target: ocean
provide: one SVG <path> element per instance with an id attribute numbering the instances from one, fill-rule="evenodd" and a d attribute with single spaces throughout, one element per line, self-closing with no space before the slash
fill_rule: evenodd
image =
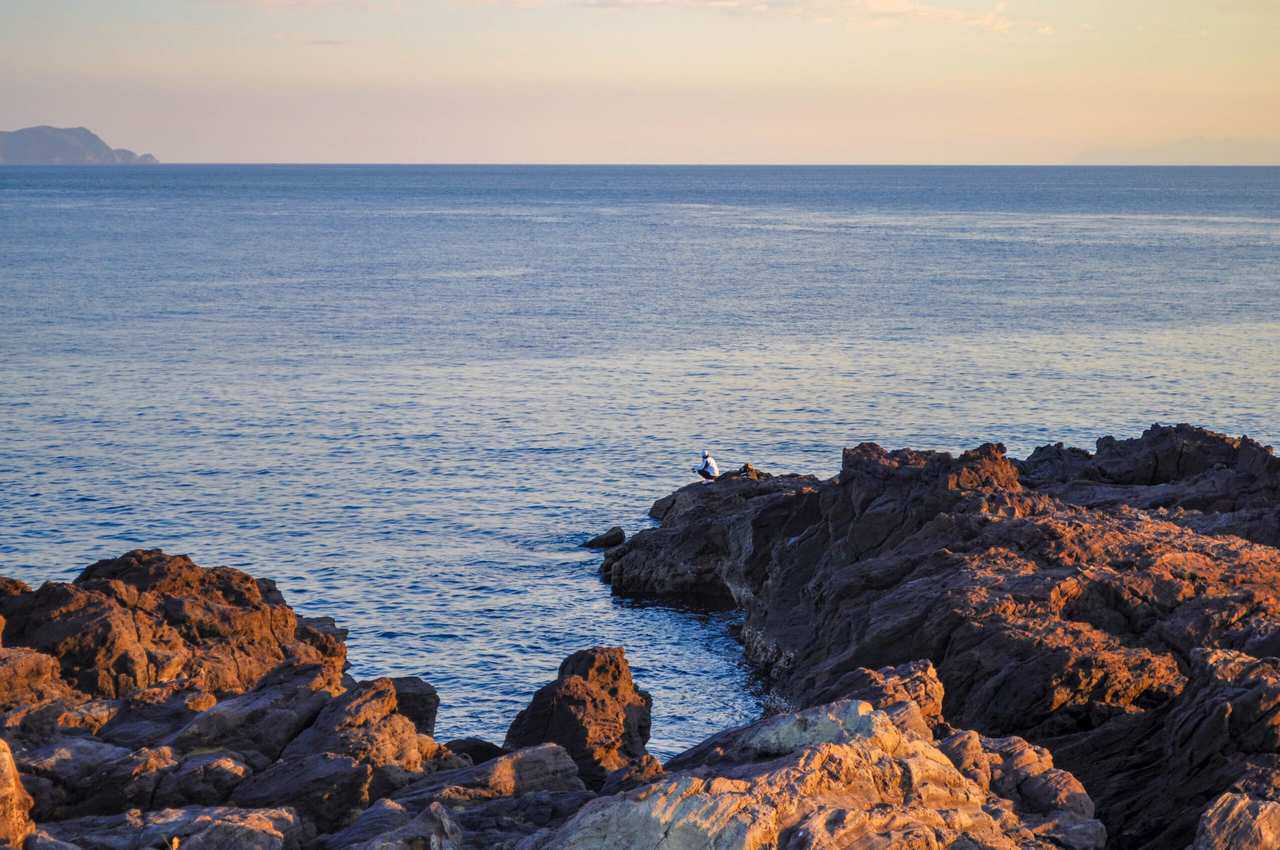
<path id="1" fill-rule="evenodd" d="M 1050 441 L 1090 447 L 1098 435 L 1135 436 L 1151 423 L 1185 421 L 1280 442 L 1280 168 L 1203 168 L 158 166 L 0 169 L 0 571 L 30 583 L 74 577 L 86 563 L 145 546 L 275 579 L 294 608 L 348 626 L 353 675 L 422 675 L 442 693 L 438 738 L 475 734 L 500 742 L 508 723 L 569 652 L 599 643 L 625 646 L 638 684 L 654 694 L 653 753 L 669 756 L 723 727 L 757 717 L 767 696 L 741 659 L 732 617 L 612 599 L 582 541 L 616 523 L 638 531 L 653 500 L 686 483 L 704 446 L 728 469 L 748 461 L 765 470 L 835 474 L 842 447 L 863 441 L 952 451 L 1000 440 L 1017 456 Z"/>

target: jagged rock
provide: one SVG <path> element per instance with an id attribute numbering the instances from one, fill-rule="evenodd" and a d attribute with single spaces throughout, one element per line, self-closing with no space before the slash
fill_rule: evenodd
<path id="1" fill-rule="evenodd" d="M 213 707 L 217 701 L 213 695 L 203 691 L 186 689 L 173 682 L 136 692 L 128 698 L 120 700 L 110 719 L 95 732 L 99 738 L 123 746 L 136 748 L 153 745 L 168 738 L 189 724 L 199 713 Z"/>
<path id="2" fill-rule="evenodd" d="M 478 765 L 431 774 L 404 787 L 393 794 L 392 799 L 410 811 L 417 812 L 438 801 L 448 806 L 469 805 L 502 797 L 513 797 L 541 791 L 582 793 L 585 789 L 576 764 L 565 749 L 557 744 L 543 744 L 518 750 Z"/>
<path id="3" fill-rule="evenodd" d="M 250 811 L 226 807 L 192 807 L 184 809 L 166 809 L 150 812 L 134 810 L 121 814 L 81 818 L 45 824 L 41 827 L 45 842 L 50 839 L 69 843 L 84 850 L 135 850 L 180 847 L 184 850 L 298 850 L 309 837 L 305 827 L 289 809 L 257 809 Z"/>
<path id="4" fill-rule="evenodd" d="M 421 774 L 430 760 L 450 759 L 451 755 L 427 736 L 420 735 L 412 721 L 397 712 L 397 692 L 391 680 L 384 678 L 361 684 L 325 705 L 312 724 L 291 741 L 281 754 L 284 761 L 317 753 L 333 753 L 349 756 L 374 768 L 379 774 L 379 787 L 374 789 L 375 796 L 381 796 L 404 784 L 411 774 Z M 459 761 L 447 761 L 446 767 L 463 766 Z"/>
<path id="5" fill-rule="evenodd" d="M 678 771 L 698 767 L 712 767 L 724 764 L 741 764 L 770 760 L 824 743 L 845 743 L 874 736 L 890 720 L 884 713 L 877 714 L 869 703 L 855 699 L 846 699 L 800 711 L 777 714 L 754 723 L 720 732 L 669 760 L 666 766 L 669 771 Z"/>
<path id="6" fill-rule="evenodd" d="M 925 737 L 901 732 L 885 713 L 858 699 L 844 701 L 775 717 L 717 735 L 668 763 L 669 774 L 633 790 L 591 801 L 558 830 L 526 840 L 520 850 L 572 850 L 622 845 L 630 850 L 702 850 L 791 850 L 896 847 L 979 847 L 1004 850 L 1070 847 L 1080 850 L 1101 848 L 1106 834 L 1099 823 L 1073 813 L 1060 813 L 1073 829 L 1062 844 L 1063 830 L 1039 832 L 1016 816 L 1012 802 L 996 798 L 967 778 Z"/>
<path id="7" fill-rule="evenodd" d="M 320 832 L 332 832 L 349 825 L 372 800 L 370 792 L 374 777 L 373 768 L 352 758 L 329 753 L 316 753 L 298 758 L 278 762 L 237 785 L 230 798 L 234 805 L 250 809 L 286 804 L 294 809 Z"/>
<path id="8" fill-rule="evenodd" d="M 21 847 L 25 840 L 35 829 L 30 817 L 33 801 L 23 786 L 13 757 L 8 745 L 0 738 L 0 847 L 7 845 L 14 847 Z"/>
<path id="9" fill-rule="evenodd" d="M 233 754 L 225 751 L 193 754 L 161 777 L 152 799 L 152 806 L 163 808 L 176 808 L 195 805 L 216 806 L 226 802 L 232 790 L 247 778 L 252 772 L 251 768 Z"/>
<path id="10" fill-rule="evenodd" d="M 619 526 L 614 526 L 607 531 L 592 538 L 580 545 L 586 548 L 597 549 L 608 549 L 622 544 L 626 540 L 625 531 Z"/>
<path id="11" fill-rule="evenodd" d="M 657 758 L 647 753 L 639 759 L 609 774 L 606 779 L 600 791 L 602 796 L 608 796 L 650 783 L 662 777 L 665 772 L 663 765 Z"/>
<path id="12" fill-rule="evenodd" d="M 66 735 L 95 734 L 114 718 L 120 707 L 120 700 L 92 700 L 80 701 L 84 695 L 73 695 L 68 698 L 36 703 L 16 708 L 5 717 L 5 734 L 12 738 L 38 742 L 47 742 Z"/>
<path id="13" fill-rule="evenodd" d="M 282 668 L 266 678 L 253 691 L 220 702 L 195 717 L 169 740 L 182 753 L 198 749 L 224 749 L 237 753 L 255 770 L 265 769 L 275 761 L 290 742 L 313 722 L 322 709 L 342 688 L 338 674 L 329 665 L 314 665 L 299 669 Z"/>
<path id="14" fill-rule="evenodd" d="M 391 679 L 395 689 L 398 711 L 412 721 L 421 734 L 433 736 L 440 701 L 436 689 L 425 681 L 417 677 L 410 676 Z"/>
<path id="15" fill-rule="evenodd" d="M 35 817 L 41 821 L 53 816 L 79 800 L 91 789 L 90 779 L 99 771 L 114 763 L 121 763 L 131 756 L 131 751 L 87 736 L 69 736 L 32 748 L 21 748 L 14 753 L 19 769 L 28 779 L 26 785 L 36 802 Z M 44 781 L 33 783 L 32 778 Z"/>
<path id="16" fill-rule="evenodd" d="M 604 573 L 616 592 L 666 596 L 687 604 L 734 605 L 747 612 L 741 636 L 748 655 L 785 696 L 801 706 L 826 703 L 866 686 L 859 671 L 929 659 L 945 687 L 945 718 L 994 740 L 1016 735 L 1051 748 L 1058 763 L 1084 781 L 1118 847 L 1154 850 L 1190 845 L 1202 808 L 1249 773 L 1280 778 L 1280 766 L 1267 766 L 1280 752 L 1265 735 L 1250 762 L 1241 743 L 1221 762 L 1179 756 L 1191 728 L 1220 729 L 1225 720 L 1187 725 L 1179 706 L 1198 699 L 1188 680 L 1189 659 L 1200 649 L 1238 651 L 1258 658 L 1280 654 L 1280 551 L 1237 538 L 1196 533 L 1198 521 L 1232 511 L 1275 512 L 1280 505 L 1276 458 L 1260 446 L 1183 426 L 1153 430 L 1138 441 L 1102 441 L 1097 458 L 1065 449 L 1042 452 L 1022 466 L 1029 483 L 997 444 L 961 454 L 884 450 L 870 443 L 845 451 L 840 475 L 827 481 L 784 476 L 686 487 L 654 506 L 662 526 L 640 532 L 605 557 Z M 1233 740 L 1258 735 L 1235 721 L 1217 736 Z M 1238 492 L 1239 497 L 1222 503 L 1193 494 Z M 1096 496 L 1107 486 L 1107 499 L 1080 498 L 1082 480 Z M 1218 739 L 1203 730 L 1194 751 Z"/>
<path id="17" fill-rule="evenodd" d="M 858 668 L 843 678 L 837 689 L 846 696 L 864 700 L 886 713 L 899 728 L 928 738 L 943 722 L 944 689 L 932 664 L 926 660 L 918 660 L 893 667 L 889 666 L 876 670 Z"/>
<path id="18" fill-rule="evenodd" d="M 591 791 L 537 791 L 510 797 L 499 797 L 449 809 L 461 829 L 460 850 L 511 850 L 538 833 L 558 828 L 595 796 Z"/>
<path id="19" fill-rule="evenodd" d="M 478 765 L 503 755 L 508 754 L 510 750 L 479 738 L 467 737 L 446 742 L 445 747 L 450 751 L 458 755 L 470 758 L 473 765 Z"/>
<path id="20" fill-rule="evenodd" d="M 322 850 L 346 850 L 393 831 L 405 825 L 413 818 L 413 814 L 400 804 L 392 800 L 385 798 L 377 801 L 358 815 L 350 825 L 339 831 L 322 837 L 319 843 Z"/>
<path id="21" fill-rule="evenodd" d="M 1199 821 L 1195 840 L 1190 850 L 1272 850 L 1280 846 L 1280 802 L 1272 800 L 1259 800 L 1239 793 L 1224 793 L 1210 804 Z"/>
<path id="22" fill-rule="evenodd" d="M 574 759 L 587 786 L 599 789 L 608 774 L 643 756 L 650 733 L 651 698 L 648 693 L 635 688 L 623 649 L 614 647 L 598 647 L 572 654 L 561 664 L 557 679 L 539 690 L 528 707 L 519 713 L 508 730 L 504 747 L 514 749 L 549 742 L 561 744 Z"/>
<path id="23" fill-rule="evenodd" d="M 446 809 L 438 803 L 433 803 L 411 820 L 390 832 L 353 846 L 351 850 L 461 850 L 461 831 Z"/>
<path id="24" fill-rule="evenodd" d="M 1169 519 L 1203 533 L 1236 535 L 1273 546 L 1280 545 L 1280 461 L 1270 449 L 1246 437 L 1235 438 L 1185 424 L 1174 426 L 1153 425 L 1139 439 L 1123 440 L 1107 437 L 1098 440 L 1096 454 L 1057 445 L 1039 448 L 1018 465 L 1025 481 L 1068 502 L 1096 508 L 1123 504 L 1143 509 L 1170 508 Z"/>
<path id="25" fill-rule="evenodd" d="M 165 775 L 177 766 L 177 760 L 169 747 L 145 748 L 131 752 L 127 756 L 104 764 L 75 787 L 73 800 L 62 810 L 54 811 L 55 818 L 114 813 L 135 807 L 150 807 L 157 786 Z"/>
<path id="26" fill-rule="evenodd" d="M 73 583 L 49 582 L 34 592 L 0 598 L 0 614 L 6 618 L 5 642 L 40 650 L 58 658 L 63 677 L 76 688 L 98 696 L 116 697 L 181 677 L 189 686 L 221 695 L 241 693 L 255 686 L 269 672 L 284 663 L 326 663 L 340 670 L 345 656 L 344 645 L 328 623 L 314 623 L 296 618 L 272 583 L 229 568 L 201 569 L 184 556 L 168 556 L 159 550 L 136 550 L 116 559 L 101 561 L 89 566 Z"/>
<path id="27" fill-rule="evenodd" d="M 17 647 L 2 647 L 0 651 L 0 713 L 20 708 L 28 711 L 48 701 L 55 700 L 83 701 L 87 697 L 76 693 L 61 678 L 57 659 L 44 653 Z"/>

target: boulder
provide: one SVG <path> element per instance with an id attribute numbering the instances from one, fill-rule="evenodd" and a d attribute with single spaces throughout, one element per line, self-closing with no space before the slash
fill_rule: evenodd
<path id="1" fill-rule="evenodd" d="M 650 734 L 651 699 L 648 693 L 635 688 L 623 649 L 615 647 L 598 647 L 574 653 L 562 662 L 557 679 L 536 692 L 529 706 L 518 714 L 508 730 L 504 746 L 513 749 L 549 742 L 559 743 L 573 757 L 587 786 L 598 790 L 608 774 L 642 757 Z"/>
<path id="2" fill-rule="evenodd" d="M 614 526 L 605 532 L 598 535 L 581 544 L 583 547 L 593 549 L 608 549 L 622 544 L 626 538 L 624 530 L 618 526 Z"/>
<path id="3" fill-rule="evenodd" d="M 21 847 L 27 838 L 34 830 L 34 825 L 30 817 L 33 801 L 21 782 L 15 762 L 9 746 L 0 738 L 0 846 Z"/>
<path id="4" fill-rule="evenodd" d="M 76 688 L 96 696 L 117 697 L 182 677 L 188 686 L 220 695 L 244 693 L 282 663 L 324 663 L 341 670 L 346 648 L 329 621 L 316 623 L 296 618 L 272 583 L 229 568 L 202 569 L 183 556 L 169 556 L 159 550 L 136 550 L 116 559 L 100 561 L 86 568 L 73 583 L 50 582 L 33 592 L 0 597 L 0 613 L 6 620 L 4 636 L 7 645 L 33 648 L 57 658 L 63 679 Z"/>

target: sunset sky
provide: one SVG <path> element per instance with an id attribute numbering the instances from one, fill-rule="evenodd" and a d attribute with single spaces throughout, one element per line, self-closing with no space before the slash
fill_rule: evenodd
<path id="1" fill-rule="evenodd" d="M 809 162 L 871 163 L 1280 162 L 1280 0 L 673 0 L 3 0 L 0 17 L 0 130 L 38 124 L 89 126 L 113 145 L 154 152 L 164 161 L 315 162 Z"/>

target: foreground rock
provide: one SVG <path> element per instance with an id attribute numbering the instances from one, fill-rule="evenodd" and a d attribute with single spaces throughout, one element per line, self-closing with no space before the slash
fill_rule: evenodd
<path id="1" fill-rule="evenodd" d="M 924 730 L 896 725 L 890 715 L 861 700 L 846 699 L 721 733 L 667 763 L 667 774 L 630 791 L 592 801 L 558 830 L 533 837 L 521 847 L 566 850 L 620 846 L 636 850 L 808 848 L 957 847 L 1096 850 L 1104 845 L 1106 831 L 1092 816 L 1092 802 L 1071 775 L 1054 768 L 1049 754 L 1018 739 L 989 741 L 969 731 L 974 747 L 954 747 L 966 756 L 957 762 Z M 942 693 L 934 672 L 926 665 L 907 671 L 882 671 L 895 698 L 883 693 L 886 706 L 912 702 L 914 709 L 899 716 L 921 718 L 933 711 L 904 696 L 913 687 L 905 678 L 927 679 L 927 690 Z"/>
<path id="2" fill-rule="evenodd" d="M 71 820 L 48 825 L 25 845 L 28 850 L 119 850 L 123 848 L 204 848 L 208 850 L 298 850 L 307 837 L 307 830 L 295 815 L 287 809 L 240 810 L 228 808 L 191 808 L 187 809 L 167 809 L 146 813 L 136 810 L 117 815 Z"/>
<path id="3" fill-rule="evenodd" d="M 573 758 L 586 785 L 598 790 L 611 772 L 624 769 L 644 756 L 650 733 L 652 699 L 648 693 L 635 688 L 623 649 L 616 647 L 598 647 L 572 654 L 560 666 L 557 679 L 538 691 L 528 707 L 515 718 L 507 733 L 505 747 L 511 749 L 552 742 L 562 745 Z"/>
<path id="4" fill-rule="evenodd" d="M 690 486 L 654 504 L 661 527 L 641 532 L 606 556 L 603 572 L 616 591 L 739 607 L 748 614 L 742 637 L 749 656 L 784 693 L 804 706 L 830 702 L 861 686 L 864 669 L 930 659 L 944 684 L 946 719 L 995 740 L 1018 735 L 1045 746 L 1089 788 L 1117 848 L 1188 847 L 1211 803 L 1226 792 L 1257 802 L 1280 800 L 1280 764 L 1269 659 L 1280 652 L 1280 552 L 1268 546 L 1204 531 L 1229 531 L 1265 541 L 1280 505 L 1276 458 L 1254 443 L 1182 426 L 1152 429 L 1137 441 L 1101 441 L 1097 456 L 1051 447 L 1018 466 L 992 443 L 960 456 L 862 445 L 845 451 L 841 473 L 827 482 L 793 475 Z"/>

